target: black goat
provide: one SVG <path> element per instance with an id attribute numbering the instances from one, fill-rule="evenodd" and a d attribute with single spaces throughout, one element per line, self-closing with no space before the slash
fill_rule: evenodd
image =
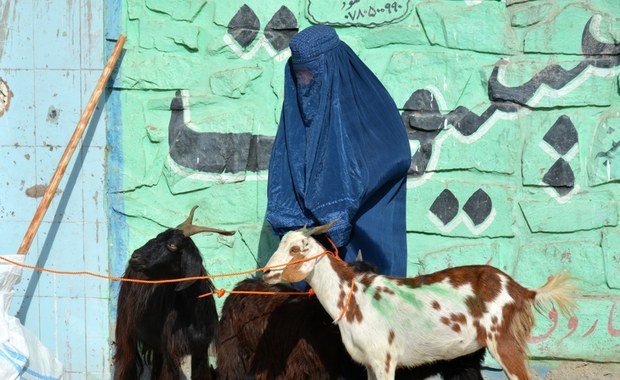
<path id="1" fill-rule="evenodd" d="M 240 380 L 255 376 L 256 380 L 279 379 L 307 379 L 336 378 L 340 370 L 340 361 L 346 351 L 342 345 L 337 326 L 332 326 L 331 321 L 316 298 L 303 295 L 258 295 L 230 294 L 224 303 L 217 335 L 214 342 L 217 355 L 217 370 L 218 380 Z M 294 288 L 286 285 L 268 285 L 260 279 L 246 279 L 237 284 L 234 291 L 283 292 L 300 292 Z"/>
<path id="2" fill-rule="evenodd" d="M 254 377 L 258 380 L 275 379 L 349 379 L 354 380 L 367 378 L 364 367 L 353 361 L 342 344 L 339 328 L 325 311 L 316 297 L 303 295 L 262 295 L 230 294 L 224 303 L 217 335 L 214 342 L 217 355 L 217 368 L 218 380 L 239 380 Z M 419 367 L 399 369 L 395 377 L 400 380 L 422 380 L 439 373 L 444 380 L 482 380 L 481 365 L 485 351 L 483 350 L 449 361 L 444 361 Z M 246 279 L 237 284 L 235 291 L 277 292 L 281 293 L 300 292 L 294 288 L 283 284 L 269 285 L 258 279 Z M 352 265 L 356 271 L 376 271 L 376 267 L 363 262 L 357 262 Z"/>
<path id="3" fill-rule="evenodd" d="M 121 282 L 118 299 L 115 338 L 116 349 L 113 360 L 116 366 L 115 380 L 134 380 L 140 378 L 145 364 L 150 366 L 151 379 L 179 379 L 181 362 L 184 356 L 191 355 L 192 379 L 211 379 L 211 373 L 208 355 L 208 347 L 216 332 L 218 317 L 213 297 L 196 298 L 200 295 L 215 290 L 212 282 L 206 279 L 152 285 L 130 282 Z M 126 279 L 157 280 L 183 278 L 207 275 L 199 251 L 189 236 L 201 232 L 213 232 L 225 235 L 233 235 L 234 231 L 226 231 L 192 225 L 195 205 L 186 221 L 177 227 L 166 230 L 133 252 L 124 275 Z"/>

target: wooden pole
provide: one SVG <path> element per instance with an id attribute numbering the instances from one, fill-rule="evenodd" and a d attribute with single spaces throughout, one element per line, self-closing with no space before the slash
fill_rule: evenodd
<path id="1" fill-rule="evenodd" d="M 125 35 L 120 35 L 112 53 L 109 58 L 97 83 L 94 91 L 63 154 L 52 178 L 34 215 L 30 225 L 22 241 L 17 253 L 21 255 L 26 255 L 29 250 L 35 236 L 43 218 L 49 207 L 72 156 L 89 122 L 100 97 L 120 55 L 123 46 L 126 40 Z"/>

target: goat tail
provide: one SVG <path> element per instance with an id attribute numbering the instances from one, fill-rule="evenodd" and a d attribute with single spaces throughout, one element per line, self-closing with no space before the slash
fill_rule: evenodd
<path id="1" fill-rule="evenodd" d="M 541 287 L 532 290 L 536 293 L 534 300 L 534 306 L 539 312 L 543 310 L 551 310 L 554 306 L 565 317 L 570 318 L 574 313 L 576 306 L 574 298 L 574 293 L 578 291 L 579 287 L 575 284 L 576 278 L 565 272 L 562 272 L 550 277 L 546 284 Z"/>

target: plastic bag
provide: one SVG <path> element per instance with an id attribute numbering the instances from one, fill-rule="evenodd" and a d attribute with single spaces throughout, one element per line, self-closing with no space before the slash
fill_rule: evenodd
<path id="1" fill-rule="evenodd" d="M 19 282 L 21 275 L 21 268 L 0 260 L 0 306 L 3 310 L 0 310 L 0 379 L 4 380 L 21 379 L 44 379 L 49 380 L 62 378 L 63 372 L 63 366 L 40 341 L 29 331 L 23 326 L 17 318 L 8 315 L 8 311 L 13 294 L 13 286 Z M 13 261 L 22 262 L 25 256 L 21 255 L 12 255 L 4 257 Z"/>

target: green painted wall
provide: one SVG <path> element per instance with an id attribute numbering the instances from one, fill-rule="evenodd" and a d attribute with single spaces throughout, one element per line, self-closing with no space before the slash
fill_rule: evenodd
<path id="1" fill-rule="evenodd" d="M 569 321 L 554 314 L 538 316 L 531 347 L 533 357 L 620 362 L 620 232 L 618 228 L 620 164 L 620 100 L 618 75 L 620 71 L 620 4 L 617 0 L 549 1 L 354 1 L 217 1 L 125 0 L 122 10 L 121 28 L 128 38 L 120 72 L 115 79 L 113 95 L 120 99 L 120 134 L 118 144 L 110 146 L 109 185 L 113 224 L 111 258 L 115 272 L 121 272 L 130 253 L 165 228 L 177 225 L 197 203 L 197 222 L 239 231 L 234 237 L 196 236 L 210 273 L 217 274 L 252 269 L 265 262 L 277 243 L 264 220 L 269 139 L 275 134 L 281 105 L 283 68 L 289 53 L 275 36 L 286 38 L 288 27 L 302 29 L 314 23 L 333 23 L 342 39 L 352 47 L 384 83 L 403 112 L 415 156 L 408 184 L 408 208 L 409 274 L 428 273 L 448 266 L 489 263 L 506 271 L 529 288 L 543 284 L 548 276 L 564 268 L 583 280 L 577 316 Z M 185 151 L 186 166 L 172 158 L 168 131 L 182 113 L 186 127 L 197 135 L 197 151 Z M 215 279 L 216 286 L 230 290 L 243 276 Z M 171 112 L 171 103 L 179 90 L 177 101 L 186 100 L 184 109 Z"/>

